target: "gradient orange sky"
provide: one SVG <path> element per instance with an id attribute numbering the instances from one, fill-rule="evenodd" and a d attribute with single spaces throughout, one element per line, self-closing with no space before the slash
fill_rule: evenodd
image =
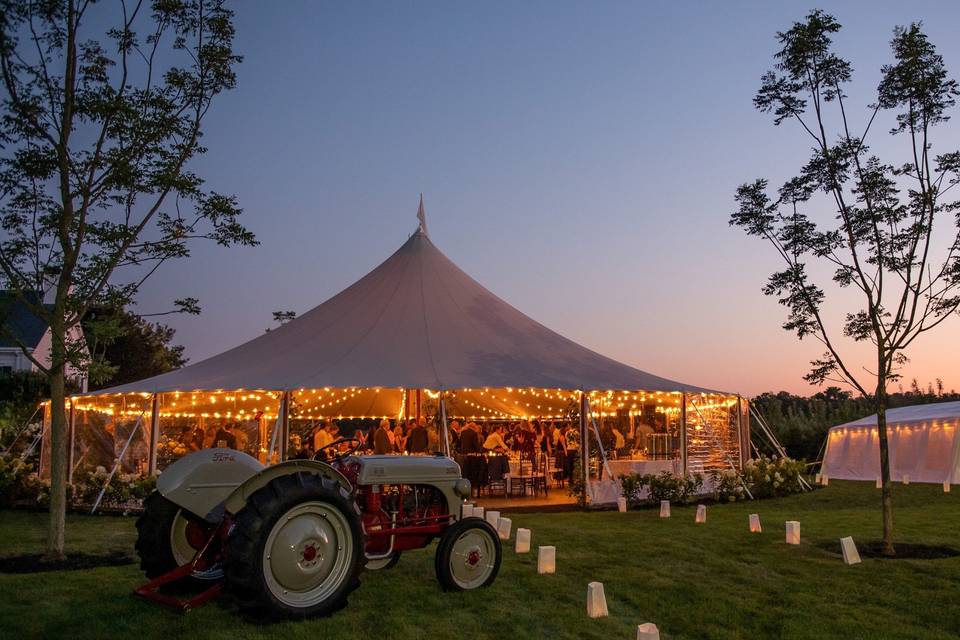
<path id="1" fill-rule="evenodd" d="M 259 335 L 270 323 L 271 310 L 290 309 L 302 313 L 355 281 L 395 250 L 414 229 L 418 193 L 424 191 L 431 236 L 439 247 L 482 284 L 538 321 L 595 350 L 642 369 L 688 383 L 752 395 L 766 390 L 813 391 L 801 378 L 820 346 L 811 340 L 803 343 L 781 329 L 784 309 L 759 292 L 768 274 L 779 266 L 771 248 L 727 225 L 737 185 L 767 175 L 775 185 L 796 171 L 807 157 L 809 144 L 795 127 L 773 127 L 769 116 L 753 111 L 751 100 L 776 48 L 774 33 L 802 18 L 808 7 L 791 3 L 590 4 L 586 3 L 366 4 L 295 2 L 237 6 L 238 51 L 245 56 L 237 90 L 222 97 L 211 113 L 204 142 L 211 150 L 195 167 L 216 190 L 236 194 L 262 246 L 234 251 L 199 246 L 193 259 L 164 267 L 142 293 L 139 312 L 163 311 L 172 299 L 189 295 L 202 299 L 202 316 L 167 318 L 193 362 Z M 824 2 L 846 28 L 836 39 L 839 51 L 851 59 L 856 73 L 849 101 L 857 119 L 867 114 L 894 26 L 920 19 L 956 78 L 960 73 L 960 4 L 874 2 L 868 11 L 852 3 Z M 960 318 L 953 319 L 912 347 L 905 380 L 942 378 L 947 388 L 960 388 Z M 905 162 L 906 140 L 885 135 L 890 122 L 880 122 L 871 146 L 889 162 Z M 960 149 L 960 122 L 939 129 L 934 151 Z M 836 327 L 849 306 L 833 294 L 827 307 Z"/>

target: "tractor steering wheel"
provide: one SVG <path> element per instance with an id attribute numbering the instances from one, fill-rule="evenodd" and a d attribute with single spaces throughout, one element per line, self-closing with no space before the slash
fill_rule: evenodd
<path id="1" fill-rule="evenodd" d="M 341 438 L 318 449 L 314 455 L 313 460 L 321 459 L 321 453 L 330 448 L 346 442 L 354 442 L 353 447 L 348 452 L 344 453 L 335 454 L 333 460 L 339 460 L 352 455 L 362 446 L 362 442 L 359 438 L 353 437 Z M 325 454 L 322 459 L 326 459 Z"/>

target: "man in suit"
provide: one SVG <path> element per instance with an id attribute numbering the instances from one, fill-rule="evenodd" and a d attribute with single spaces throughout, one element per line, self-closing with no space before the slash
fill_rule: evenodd
<path id="1" fill-rule="evenodd" d="M 463 428 L 460 435 L 459 450 L 460 454 L 472 454 L 481 452 L 481 444 L 476 429 L 476 425 L 472 422 L 468 422 Z"/>
<path id="2" fill-rule="evenodd" d="M 417 453 L 427 453 L 429 446 L 429 438 L 425 426 L 425 419 L 421 416 L 415 423 L 409 432 L 407 442 L 407 451 L 412 454 Z"/>
<path id="3" fill-rule="evenodd" d="M 378 455 L 384 455 L 389 453 L 393 453 L 393 446 L 388 433 L 390 429 L 390 423 L 388 419 L 384 418 L 380 423 L 373 436 L 373 443 L 374 453 Z"/>

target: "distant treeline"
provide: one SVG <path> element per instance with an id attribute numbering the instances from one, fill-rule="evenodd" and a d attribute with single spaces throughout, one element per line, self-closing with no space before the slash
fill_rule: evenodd
<path id="1" fill-rule="evenodd" d="M 753 406 L 759 411 L 789 455 L 797 459 L 816 460 L 821 451 L 827 432 L 830 427 L 871 415 L 875 413 L 870 400 L 852 394 L 837 387 L 830 387 L 810 397 L 797 396 L 784 391 L 778 393 L 766 392 L 752 399 Z M 910 405 L 954 401 L 960 400 L 960 395 L 955 390 L 945 391 L 941 379 L 922 388 L 915 379 L 908 390 L 901 388 L 890 396 L 890 408 Z M 753 442 L 765 453 L 773 453 L 773 449 L 752 418 L 751 433 Z"/>

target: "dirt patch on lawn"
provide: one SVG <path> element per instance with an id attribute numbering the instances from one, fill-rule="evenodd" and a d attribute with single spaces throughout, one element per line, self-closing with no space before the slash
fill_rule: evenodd
<path id="1" fill-rule="evenodd" d="M 67 555 L 63 560 L 48 562 L 39 554 L 27 554 L 15 556 L 0 557 L 0 573 L 21 574 L 55 571 L 83 570 L 101 567 L 107 567 L 127 565 L 136 562 L 133 558 L 122 552 L 115 552 L 107 554 L 97 555 L 80 553 Z"/>
<path id="2" fill-rule="evenodd" d="M 960 549 L 952 547 L 939 545 L 929 545 L 913 543 L 895 543 L 896 556 L 887 556 L 882 553 L 883 545 L 881 540 L 856 543 L 860 556 L 866 558 L 873 558 L 885 560 L 911 559 L 916 560 L 934 560 L 950 558 L 960 556 Z M 819 541 L 815 545 L 838 556 L 843 556 L 839 540 Z"/>

